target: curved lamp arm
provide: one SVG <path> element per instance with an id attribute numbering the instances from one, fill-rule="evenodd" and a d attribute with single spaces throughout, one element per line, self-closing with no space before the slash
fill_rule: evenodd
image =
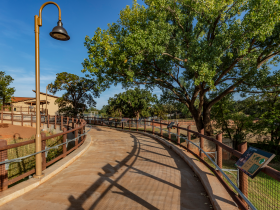
<path id="1" fill-rule="evenodd" d="M 50 1 L 45 3 L 41 6 L 41 7 L 39 11 L 38 24 L 40 26 L 42 26 L 42 11 L 45 6 L 49 4 L 53 4 L 58 8 L 59 12 L 59 19 L 61 22 L 61 10 L 57 3 Z"/>

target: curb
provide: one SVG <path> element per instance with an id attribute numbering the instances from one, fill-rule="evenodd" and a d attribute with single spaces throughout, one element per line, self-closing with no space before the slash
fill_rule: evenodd
<path id="1" fill-rule="evenodd" d="M 90 146 L 92 142 L 91 137 L 90 135 L 87 135 L 85 141 L 81 146 L 64 158 L 55 163 L 54 165 L 50 167 L 43 171 L 45 176 L 44 177 L 40 179 L 36 179 L 32 178 L 28 180 L 18 184 L 17 185 L 2 192 L 0 192 L 0 206 L 7 203 L 12 200 L 30 191 L 47 181 L 54 176 L 70 165 L 82 155 L 85 153 Z"/>

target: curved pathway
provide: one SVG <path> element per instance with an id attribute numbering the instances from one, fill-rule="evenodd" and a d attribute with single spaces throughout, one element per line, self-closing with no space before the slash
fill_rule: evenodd
<path id="1" fill-rule="evenodd" d="M 121 210 L 130 209 L 165 209 L 169 210 L 184 209 L 211 209 L 211 204 L 202 185 L 194 175 L 193 171 L 189 167 L 177 154 L 167 147 L 162 145 L 152 138 L 139 134 L 123 132 L 101 127 L 94 127 L 89 133 L 92 137 L 93 142 L 88 150 L 76 161 L 53 178 L 31 191 L 8 203 L 0 207 L 0 209 L 10 210 L 55 209 L 92 209 L 105 210 L 117 209 Z"/>

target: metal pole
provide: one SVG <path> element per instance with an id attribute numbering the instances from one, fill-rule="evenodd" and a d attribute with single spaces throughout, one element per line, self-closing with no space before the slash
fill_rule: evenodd
<path id="1" fill-rule="evenodd" d="M 38 21 L 39 18 L 36 14 L 35 16 L 35 70 L 36 94 L 36 135 L 35 139 L 36 151 L 37 152 L 41 151 L 41 143 L 40 124 L 40 73 L 39 54 L 39 19 Z M 36 154 L 36 173 L 34 176 L 34 178 L 40 178 L 43 176 L 42 171 L 42 155 L 40 154 Z"/>
<path id="2" fill-rule="evenodd" d="M 49 1 L 43 4 L 40 8 L 39 12 L 39 16 L 37 15 L 34 16 L 35 46 L 35 72 L 36 92 L 36 129 L 35 144 L 36 152 L 42 151 L 41 150 L 41 143 L 40 122 L 41 120 L 40 115 L 40 73 L 39 52 L 39 27 L 42 26 L 42 17 L 41 19 L 42 10 L 45 6 L 49 4 L 53 4 L 56 5 L 59 11 L 59 20 L 61 20 L 61 11 L 59 6 L 54 2 Z M 35 168 L 36 172 L 34 176 L 34 178 L 40 178 L 44 176 L 42 173 L 42 157 L 40 153 L 36 155 L 36 166 Z"/>

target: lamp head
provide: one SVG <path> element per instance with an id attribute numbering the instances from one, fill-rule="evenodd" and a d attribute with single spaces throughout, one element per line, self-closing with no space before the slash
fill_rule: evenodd
<path id="1" fill-rule="evenodd" d="M 70 39 L 70 37 L 65 29 L 62 27 L 63 25 L 60 19 L 57 23 L 57 26 L 53 28 L 52 32 L 50 32 L 50 36 L 54 38 L 55 39 L 63 41 L 66 41 Z"/>

